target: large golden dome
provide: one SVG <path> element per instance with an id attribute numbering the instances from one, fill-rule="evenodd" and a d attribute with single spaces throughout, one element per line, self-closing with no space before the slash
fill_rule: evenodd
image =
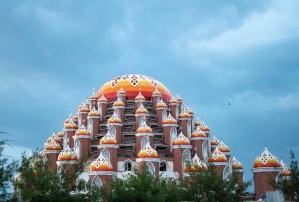
<path id="1" fill-rule="evenodd" d="M 127 74 L 129 75 L 125 75 L 117 77 L 111 80 L 104 84 L 98 92 L 96 96 L 99 98 L 103 95 L 101 94 L 104 93 L 104 95 L 109 101 L 113 101 L 117 100 L 117 93 L 120 89 L 122 86 L 122 88 L 125 92 L 128 100 L 134 100 L 137 95 L 138 95 L 140 91 L 141 93 L 145 98 L 146 100 L 150 100 L 153 92 L 157 89 L 161 94 L 162 97 L 166 102 L 171 99 L 171 94 L 167 88 L 160 82 L 150 77 L 144 75 L 136 74 Z"/>

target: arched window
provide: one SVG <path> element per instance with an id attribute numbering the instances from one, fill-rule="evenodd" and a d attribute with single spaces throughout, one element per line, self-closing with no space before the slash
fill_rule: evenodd
<path id="1" fill-rule="evenodd" d="M 78 115 L 78 127 L 80 128 L 82 124 L 82 117 L 80 113 Z"/>
<path id="2" fill-rule="evenodd" d="M 77 190 L 80 191 L 85 191 L 86 189 L 86 184 L 84 180 L 79 180 L 77 183 Z"/>
<path id="3" fill-rule="evenodd" d="M 147 165 L 148 170 L 153 174 L 154 172 L 155 174 L 155 169 L 153 164 L 152 164 L 150 161 Z"/>
<path id="4" fill-rule="evenodd" d="M 176 111 L 175 109 L 176 114 L 175 115 L 175 119 L 178 119 L 179 109 L 177 105 L 176 107 Z"/>
<path id="5" fill-rule="evenodd" d="M 74 151 L 77 155 L 79 159 L 80 157 L 80 142 L 77 138 L 75 141 L 74 150 Z"/>
<path id="6" fill-rule="evenodd" d="M 100 178 L 97 176 L 95 177 L 94 178 L 92 182 L 93 184 L 99 187 L 100 187 L 102 186 L 102 182 Z"/>
<path id="7" fill-rule="evenodd" d="M 208 160 L 208 141 L 207 140 L 203 142 L 205 143 L 202 144 L 202 148 L 203 160 L 206 164 Z"/>
<path id="8" fill-rule="evenodd" d="M 170 138 L 171 142 L 170 146 L 171 144 L 171 149 L 173 147 L 172 143 L 173 139 L 177 137 L 177 131 L 176 127 L 172 127 L 170 133 L 171 140 Z"/>
<path id="9" fill-rule="evenodd" d="M 120 113 L 118 109 L 114 109 L 116 110 L 114 111 L 117 116 L 120 117 Z"/>
<path id="10" fill-rule="evenodd" d="M 92 119 L 88 117 L 88 128 L 87 128 L 90 132 L 91 136 L 93 136 L 93 120 Z"/>
<path id="11" fill-rule="evenodd" d="M 161 162 L 160 165 L 160 171 L 166 171 L 167 170 L 167 166 L 165 162 Z"/>
<path id="12" fill-rule="evenodd" d="M 108 150 L 106 149 L 105 149 L 101 152 L 102 154 L 108 161 L 109 163 L 110 161 L 110 154 Z"/>
<path id="13" fill-rule="evenodd" d="M 63 145 L 64 150 L 66 148 L 68 143 L 67 138 L 68 140 L 67 134 L 68 133 L 64 132 Z"/>
<path id="14" fill-rule="evenodd" d="M 132 170 L 132 166 L 131 162 L 126 162 L 125 165 L 125 171 L 131 171 Z"/>
<path id="15" fill-rule="evenodd" d="M 189 120 L 187 124 L 187 136 L 190 140 L 191 136 L 191 121 Z"/>
<path id="16" fill-rule="evenodd" d="M 57 172 L 59 175 L 62 171 L 63 167 L 60 165 L 59 167 L 58 165 Z"/>
<path id="17" fill-rule="evenodd" d="M 182 155 L 182 161 L 183 161 L 182 165 L 182 169 L 184 172 L 184 167 L 186 166 L 187 162 L 189 162 L 191 159 L 191 155 L 189 150 L 187 149 L 185 149 Z"/>
<path id="18" fill-rule="evenodd" d="M 164 108 L 162 115 L 162 120 L 163 122 L 166 118 L 167 120 L 167 112 Z"/>
<path id="19" fill-rule="evenodd" d="M 101 103 L 98 103 L 98 111 L 100 114 L 101 116 L 102 114 L 102 107 Z"/>
<path id="20" fill-rule="evenodd" d="M 148 142 L 149 141 L 147 137 L 144 137 L 141 142 L 141 148 L 143 149 L 145 147 Z"/>
<path id="21" fill-rule="evenodd" d="M 108 132 L 116 139 L 116 130 L 114 126 L 113 125 L 110 127 Z"/>
<path id="22" fill-rule="evenodd" d="M 145 124 L 146 122 L 146 120 L 145 116 L 142 116 L 139 121 L 139 127 Z"/>

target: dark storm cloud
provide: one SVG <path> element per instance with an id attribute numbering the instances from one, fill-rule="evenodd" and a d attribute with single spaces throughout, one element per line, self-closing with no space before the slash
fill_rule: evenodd
<path id="1" fill-rule="evenodd" d="M 131 1 L 98 2 L 92 1 L 44 1 L 31 0 L 23 2 L 0 1 L 0 102 L 2 106 L 0 112 L 0 131 L 6 131 L 15 135 L 20 148 L 29 148 L 42 147 L 47 137 L 51 135 L 54 128 L 58 131 L 62 128 L 64 119 L 68 117 L 70 111 L 74 112 L 83 99 L 91 95 L 93 86 L 97 91 L 107 81 L 117 76 L 133 72 L 148 75 L 164 83 L 172 93 L 179 93 L 185 102 L 209 125 L 216 136 L 230 146 L 233 153 L 244 164 L 247 179 L 251 178 L 250 171 L 254 158 L 262 152 L 265 140 L 270 151 L 278 157 L 282 156 L 288 162 L 288 148 L 292 147 L 299 157 L 298 127 L 299 101 L 299 52 L 299 25 L 298 2 L 291 1 L 208 1 L 149 1 L 145 4 L 141 2 Z"/>

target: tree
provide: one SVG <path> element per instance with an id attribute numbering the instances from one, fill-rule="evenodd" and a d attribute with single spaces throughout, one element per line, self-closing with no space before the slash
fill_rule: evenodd
<path id="1" fill-rule="evenodd" d="M 290 166 L 290 176 L 286 178 L 282 178 L 280 175 L 280 177 L 276 182 L 275 179 L 270 179 L 270 184 L 278 190 L 281 191 L 288 200 L 299 202 L 299 175 L 298 160 L 295 160 L 295 156 L 293 151 L 291 149 L 290 152 L 291 161 Z"/>
<path id="2" fill-rule="evenodd" d="M 212 164 L 210 164 L 207 170 L 205 170 L 198 168 L 196 172 L 189 172 L 190 177 L 186 177 L 182 183 L 182 187 L 185 192 L 182 193 L 184 200 L 196 201 L 201 202 L 211 202 L 241 201 L 242 197 L 245 193 L 246 188 L 251 185 L 251 181 L 245 182 L 241 185 L 238 185 L 238 180 L 237 173 L 234 172 L 225 179 L 219 174 L 217 168 Z"/>
<path id="3" fill-rule="evenodd" d="M 8 145 L 8 140 L 1 140 L 0 143 L 0 201 L 5 201 L 9 200 L 12 196 L 12 194 L 7 192 L 9 188 L 10 190 L 14 175 L 16 170 L 18 166 L 18 162 L 16 160 L 12 160 L 8 158 L 10 157 L 3 154 L 5 147 L 5 145 Z"/>
<path id="4" fill-rule="evenodd" d="M 155 177 L 155 175 L 149 171 L 145 165 L 143 165 L 138 169 L 133 167 L 133 171 L 126 176 L 123 176 L 124 179 L 117 178 L 116 176 L 106 185 L 102 186 L 100 189 L 101 198 L 105 201 L 118 201 L 147 202 L 154 201 L 152 202 L 169 201 L 178 201 L 179 195 L 179 188 L 176 186 L 166 181 L 161 181 Z"/>
<path id="5" fill-rule="evenodd" d="M 21 165 L 19 169 L 20 175 L 20 180 L 17 182 L 15 182 L 15 186 L 18 191 L 18 196 L 22 201 L 39 202 L 51 202 L 58 201 L 62 202 L 67 201 L 96 201 L 99 199 L 98 188 L 94 186 L 87 182 L 76 184 L 75 182 L 82 170 L 84 165 L 82 160 L 79 161 L 71 165 L 63 166 L 59 171 L 49 171 L 49 162 L 46 155 L 40 154 L 37 150 L 32 153 L 31 157 L 26 157 L 23 153 L 22 157 L 22 161 Z"/>

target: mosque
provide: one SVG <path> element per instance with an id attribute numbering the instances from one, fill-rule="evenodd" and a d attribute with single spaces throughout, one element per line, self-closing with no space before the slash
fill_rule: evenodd
<path id="1" fill-rule="evenodd" d="M 189 172 L 194 171 L 194 167 L 205 169 L 212 162 L 224 179 L 234 170 L 238 173 L 239 184 L 243 182 L 244 173 L 242 164 L 232 154 L 230 149 L 222 140 L 210 135 L 210 129 L 204 121 L 195 117 L 193 111 L 185 104 L 179 95 L 175 96 L 160 82 L 148 76 L 133 74 L 116 77 L 104 84 L 98 92 L 93 94 L 79 105 L 76 114 L 71 115 L 64 121 L 62 130 L 48 138 L 45 144 L 43 152 L 48 155 L 52 170 L 60 169 L 62 165 L 72 164 L 82 157 L 87 157 L 84 171 L 80 174 L 77 184 L 82 180 L 89 181 L 99 186 L 106 184 L 106 180 L 115 176 L 122 178 L 131 171 L 134 166 L 146 165 L 151 172 L 157 177 L 169 180 L 174 183 L 189 176 Z M 261 195 L 274 189 L 267 182 L 267 178 L 270 174 L 275 177 L 280 176 L 288 177 L 290 173 L 287 166 L 268 151 L 266 147 L 264 151 L 255 159 L 252 170 L 254 177 L 255 196 L 258 200 Z M 188 161 L 192 164 L 190 171 L 186 165 Z"/>

